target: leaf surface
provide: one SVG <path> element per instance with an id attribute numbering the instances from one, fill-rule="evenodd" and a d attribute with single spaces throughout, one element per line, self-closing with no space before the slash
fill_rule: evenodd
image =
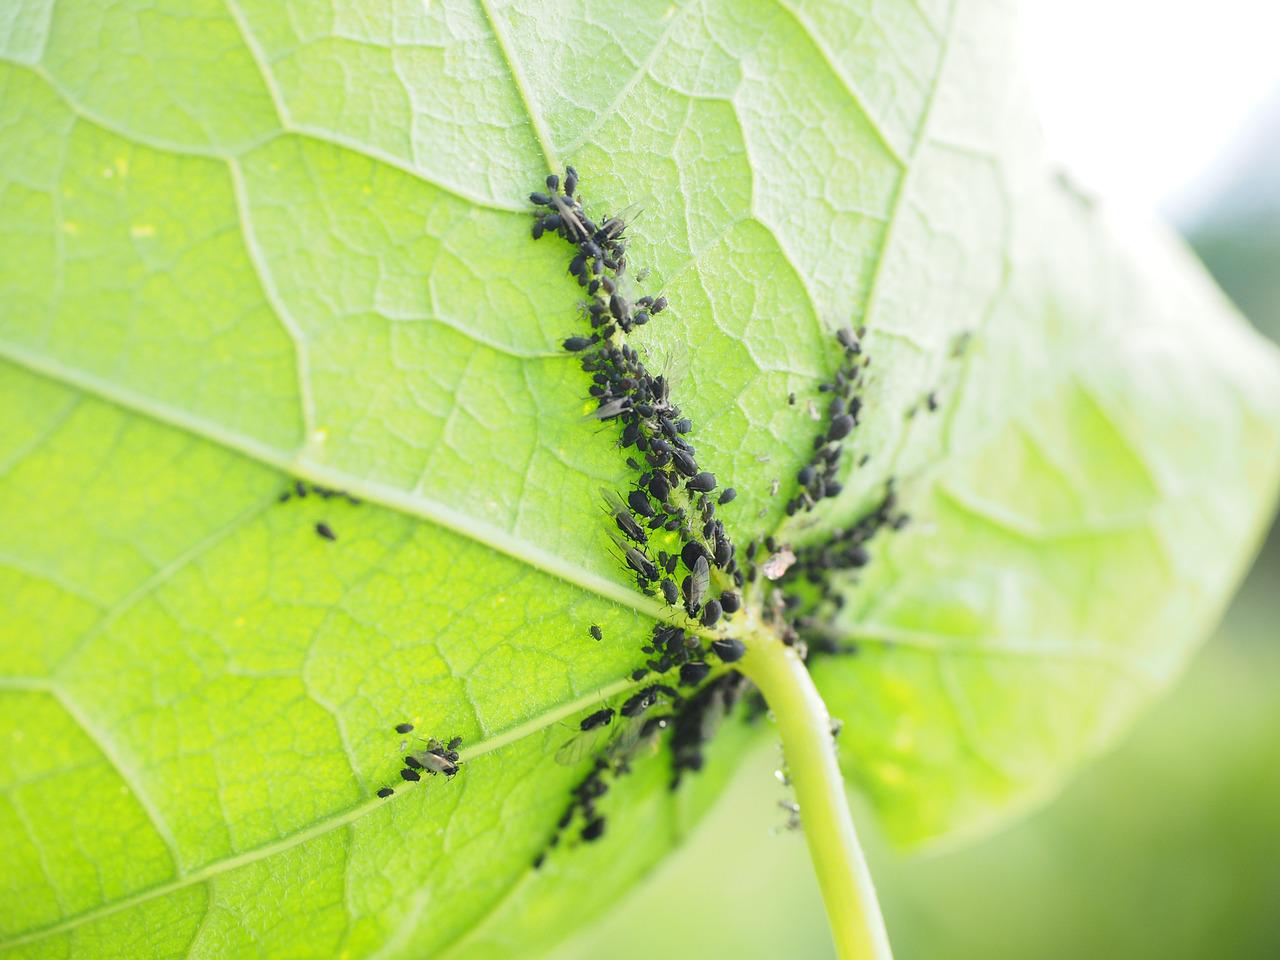
<path id="1" fill-rule="evenodd" d="M 875 373 L 855 451 L 871 459 L 798 536 L 814 539 L 853 520 L 895 475 L 916 522 L 887 541 L 850 596 L 841 625 L 861 651 L 814 667 L 839 717 L 847 770 L 907 841 L 970 826 L 1041 790 L 1102 742 L 1171 673 L 1226 600 L 1276 487 L 1278 364 L 1167 240 L 1117 231 L 1045 171 L 1006 59 L 1007 10 L 979 3 L 453 3 L 412 4 L 23 0 L 0 18 L 0 534 L 1 835 L 12 864 L 0 877 L 0 933 L 11 956 L 268 955 L 490 956 L 547 943 L 612 902 L 689 830 L 754 730 L 736 725 L 716 742 L 708 770 L 674 793 L 664 759 L 647 760 L 608 797 L 609 834 L 530 868 L 583 771 L 552 760 L 580 717 L 626 689 L 660 605 L 636 593 L 611 553 L 596 488 L 630 480 L 611 433 L 583 425 L 585 377 L 557 345 L 574 327 L 575 293 L 559 249 L 530 242 L 523 196 L 564 160 L 582 169 L 593 210 L 640 203 L 632 255 L 674 307 L 635 339 L 694 421 L 700 461 L 741 492 L 723 517 L 739 542 L 775 527 L 816 428 L 807 407 L 837 365 L 832 331 L 865 322 Z M 463 774 L 372 796 L 397 776 L 395 723 L 411 718 L 423 735 L 464 737 Z M 361 499 L 278 498 L 293 475 Z M 908 417 L 934 391 L 941 409 Z"/>

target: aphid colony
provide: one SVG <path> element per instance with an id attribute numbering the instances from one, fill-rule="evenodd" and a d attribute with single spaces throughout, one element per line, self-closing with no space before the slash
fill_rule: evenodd
<path id="1" fill-rule="evenodd" d="M 687 700 L 671 687 L 660 684 L 649 685 L 631 696 L 617 709 L 600 708 L 579 721 L 580 732 L 564 744 L 556 754 L 556 762 L 570 766 L 596 753 L 590 772 L 571 792 L 571 798 L 545 848 L 534 858 L 533 867 L 540 868 L 549 850 L 558 846 L 564 834 L 576 821 L 580 840 L 590 843 L 605 835 L 606 819 L 597 806 L 615 779 L 628 773 L 633 760 L 654 750 L 664 731 L 672 730 L 672 789 L 676 789 L 685 773 L 701 770 L 705 762 L 704 748 L 748 685 L 743 675 L 731 670 L 704 686 Z M 654 714 L 648 712 L 664 702 L 672 707 L 670 712 Z"/>
<path id="2" fill-rule="evenodd" d="M 809 463 L 799 470 L 796 478 L 801 491 L 786 504 L 786 512 L 790 517 L 802 510 L 811 510 L 821 499 L 838 497 L 843 488 L 838 478 L 843 444 L 859 424 L 862 405 L 861 389 L 870 359 L 863 351 L 859 332 L 846 327 L 836 333 L 843 352 L 843 361 L 832 382 L 821 384 L 818 389 L 821 393 L 830 394 L 824 431 L 814 437 L 814 453 Z"/>
<path id="3" fill-rule="evenodd" d="M 529 198 L 540 210 L 532 232 L 535 240 L 551 232 L 568 241 L 576 251 L 568 267 L 589 298 L 584 307 L 592 333 L 565 339 L 564 349 L 581 355 L 580 365 L 592 380 L 589 392 L 595 404 L 594 419 L 617 421 L 621 426 L 620 446 L 638 452 L 627 463 L 640 474 L 636 485 L 624 498 L 609 490 L 600 491 L 618 532 L 613 538 L 622 559 L 644 594 L 660 596 L 708 629 L 740 609 L 742 578 L 723 524 L 716 516 L 716 506 L 731 502 L 737 494 L 731 487 L 714 496 L 718 481 L 712 473 L 699 469 L 693 444 L 687 439 L 692 425 L 671 399 L 665 376 L 650 374 L 634 350 L 620 337 L 666 309 L 666 298 L 645 296 L 631 302 L 620 287 L 626 270 L 626 221 L 611 216 L 598 225 L 586 215 L 576 191 L 579 175 L 569 166 L 562 184 L 554 173 L 546 178 L 547 192 L 533 192 Z M 658 532 L 678 535 L 670 551 L 653 548 L 649 539 Z"/>
<path id="4" fill-rule="evenodd" d="M 278 502 L 283 503 L 295 498 L 300 499 L 306 498 L 310 492 L 324 501 L 340 497 L 353 505 L 358 505 L 362 502 L 346 492 L 313 484 L 309 484 L 301 480 L 294 480 L 287 489 L 278 496 Z M 337 540 L 337 534 L 326 521 L 317 521 L 313 527 L 316 535 L 323 539 L 331 542 Z"/>
<path id="5" fill-rule="evenodd" d="M 458 749 L 462 742 L 462 737 L 453 737 L 445 743 L 433 737 L 422 740 L 426 745 L 424 750 L 405 753 L 402 758 L 404 766 L 400 771 L 400 777 L 407 782 L 418 782 L 423 771 L 430 775 L 443 774 L 448 780 L 456 775 L 461 765 Z M 395 732 L 402 735 L 412 732 L 414 728 L 413 723 L 405 722 L 394 726 Z M 377 791 L 377 796 L 384 799 L 394 795 L 394 789 L 388 786 L 384 786 Z M 406 745 L 402 744 L 401 749 L 404 750 Z"/>
<path id="6" fill-rule="evenodd" d="M 849 527 L 835 531 L 829 539 L 795 548 L 795 563 L 779 582 L 784 592 L 782 603 L 809 653 L 854 653 L 852 645 L 840 642 L 824 625 L 834 612 L 844 607 L 844 596 L 833 583 L 832 575 L 860 570 L 870 562 L 869 545 L 881 532 L 902 530 L 910 521 L 910 516 L 900 509 L 894 479 L 889 479 L 881 501 Z"/>

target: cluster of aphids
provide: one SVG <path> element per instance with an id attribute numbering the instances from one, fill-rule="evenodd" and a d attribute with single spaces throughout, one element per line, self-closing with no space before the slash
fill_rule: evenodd
<path id="1" fill-rule="evenodd" d="M 862 406 L 861 391 L 870 357 L 863 352 L 860 339 L 862 332 L 843 327 L 836 335 L 843 349 L 843 361 L 832 382 L 820 384 L 819 392 L 832 394 L 827 408 L 826 429 L 814 438 L 814 453 L 809 463 L 799 470 L 797 476 L 800 492 L 785 505 L 789 517 L 802 510 L 811 510 L 822 498 L 835 498 L 844 489 L 838 479 L 843 443 L 859 425 Z"/>
<path id="2" fill-rule="evenodd" d="M 404 766 L 400 771 L 401 779 L 407 782 L 418 782 L 423 771 L 431 775 L 444 775 L 448 780 L 456 775 L 461 764 L 458 748 L 462 742 L 462 737 L 455 737 L 445 742 L 430 737 L 423 741 L 426 745 L 423 750 L 407 752 L 403 757 Z M 406 722 L 395 725 L 395 732 L 402 735 L 412 732 L 414 728 L 413 723 Z M 394 788 L 384 786 L 377 791 L 377 796 L 384 799 L 394 795 Z"/>
<path id="3" fill-rule="evenodd" d="M 602 491 L 608 511 L 621 535 L 613 538 L 641 590 L 649 596 L 660 590 L 664 600 L 708 628 L 740 609 L 743 578 L 716 507 L 731 502 L 737 494 L 731 487 L 713 497 L 718 482 L 714 474 L 699 469 L 695 448 L 688 438 L 691 425 L 671 399 L 666 377 L 652 375 L 621 336 L 667 308 L 665 297 L 644 296 L 631 303 L 621 288 L 626 269 L 626 221 L 612 216 L 597 225 L 584 211 L 577 189 L 578 173 L 569 166 L 563 185 L 554 173 L 546 178 L 547 193 L 533 192 L 529 198 L 540 210 L 532 231 L 535 239 L 554 232 L 576 249 L 568 268 L 588 294 L 585 309 L 592 333 L 565 339 L 564 349 L 581 355 L 581 368 L 593 378 L 589 392 L 596 405 L 592 416 L 602 421 L 615 420 L 621 425 L 621 447 L 636 450 L 639 456 L 627 459 L 640 478 L 624 499 L 611 491 Z M 656 531 L 679 534 L 680 550 L 652 550 L 649 536 Z"/>
<path id="4" fill-rule="evenodd" d="M 900 509 L 895 483 L 891 477 L 880 502 L 848 527 L 835 531 L 828 539 L 794 548 L 795 561 L 779 580 L 779 603 L 785 611 L 793 635 L 802 642 L 808 656 L 815 654 L 854 653 L 856 647 L 835 637 L 826 626 L 832 614 L 844 606 L 844 596 L 832 579 L 833 574 L 857 572 L 870 562 L 869 544 L 881 533 L 900 530 L 910 522 L 910 515 Z"/>
<path id="5" fill-rule="evenodd" d="M 572 765 L 594 752 L 595 756 L 590 772 L 573 788 L 568 805 L 557 822 L 555 832 L 533 862 L 535 869 L 542 866 L 548 851 L 558 846 L 565 832 L 577 822 L 579 839 L 588 843 L 603 837 L 607 820 L 596 805 L 608 793 L 612 780 L 629 772 L 632 761 L 644 753 L 652 751 L 665 731 L 672 730 L 672 790 L 678 786 L 684 773 L 701 769 L 704 763 L 704 747 L 748 685 L 744 677 L 732 670 L 707 684 L 686 700 L 675 689 L 663 684 L 651 684 L 629 697 L 617 710 L 605 707 L 580 720 L 580 732 L 557 751 L 557 762 Z M 650 712 L 663 704 L 670 706 L 669 712 Z"/>
<path id="6" fill-rule="evenodd" d="M 279 502 L 283 503 L 295 498 L 300 499 L 306 498 L 309 493 L 327 501 L 336 498 L 344 499 L 352 505 L 358 505 L 362 502 L 350 494 L 342 491 L 313 484 L 309 484 L 301 480 L 295 480 L 277 498 Z M 326 540 L 334 542 L 337 538 L 337 534 L 327 522 L 319 521 L 314 524 L 314 529 L 317 535 Z"/>

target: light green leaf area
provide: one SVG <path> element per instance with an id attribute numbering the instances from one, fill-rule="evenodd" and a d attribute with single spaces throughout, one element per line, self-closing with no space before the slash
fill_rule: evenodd
<path id="1" fill-rule="evenodd" d="M 7 956 L 496 956 L 537 950 L 612 903 L 693 825 L 758 727 L 733 726 L 714 743 L 706 771 L 672 792 L 667 758 L 646 759 L 604 800 L 609 832 L 596 845 L 568 841 L 532 870 L 585 766 L 552 759 L 583 714 L 625 693 L 660 604 L 637 594 L 611 552 L 596 489 L 630 480 L 612 431 L 583 421 L 586 378 L 557 345 L 578 323 L 562 245 L 529 241 L 525 196 L 553 166 L 575 162 L 594 212 L 639 203 L 631 256 L 673 308 L 632 338 L 694 421 L 699 460 L 741 494 L 721 515 L 739 543 L 777 527 L 816 428 L 808 407 L 837 365 L 831 332 L 865 322 L 873 375 L 846 494 L 793 534 L 812 538 L 852 521 L 893 475 L 916 522 L 885 541 L 842 614 L 861 652 L 814 666 L 843 729 L 846 770 L 907 841 L 971 826 L 1046 788 L 1106 739 L 1171 673 L 1226 601 L 1276 489 L 1280 365 L 1164 238 L 1120 232 L 1046 173 L 1006 58 L 1008 11 L 988 3 L 475 2 L 383 3 L 252 0 L 23 0 L 0 11 L 0 824 L 0 947 Z M 373 795 L 396 777 L 400 720 L 426 735 L 464 737 L 462 773 Z M 277 499 L 292 475 L 361 499 Z M 942 409 L 907 417 L 934 390 Z"/>

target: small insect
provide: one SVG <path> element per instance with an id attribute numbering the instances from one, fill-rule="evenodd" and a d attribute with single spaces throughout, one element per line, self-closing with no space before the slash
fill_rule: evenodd
<path id="1" fill-rule="evenodd" d="M 719 599 L 722 610 L 726 614 L 732 614 L 738 611 L 741 606 L 741 598 L 737 593 L 730 591 L 726 591 L 720 595 Z"/>
<path id="2" fill-rule="evenodd" d="M 603 817 L 597 816 L 588 822 L 582 829 L 580 835 L 582 839 L 587 842 L 592 842 L 598 839 L 603 835 L 605 828 L 605 821 Z"/>
<path id="3" fill-rule="evenodd" d="M 378 790 L 376 795 L 380 798 L 384 799 L 393 795 L 395 791 L 389 787 L 383 787 Z"/>
<path id="4" fill-rule="evenodd" d="M 603 637 L 601 628 L 597 624 L 592 624 L 589 629 L 589 632 L 592 638 L 597 641 L 601 641 Z"/>
<path id="5" fill-rule="evenodd" d="M 416 782 L 421 779 L 420 775 L 416 769 L 406 767 L 400 771 L 400 775 L 405 781 Z"/>
<path id="6" fill-rule="evenodd" d="M 677 470 L 686 477 L 693 478 L 697 473 L 697 467 L 696 462 L 690 454 L 683 450 L 677 449 L 672 451 L 672 460 Z"/>
<path id="7" fill-rule="evenodd" d="M 670 488 L 666 478 L 661 472 L 655 472 L 649 481 L 648 486 L 650 493 L 661 503 L 667 502 L 670 492 Z"/>
<path id="8" fill-rule="evenodd" d="M 432 752 L 429 748 L 427 751 L 417 754 L 416 758 L 421 762 L 423 768 L 434 774 L 438 773 L 450 778 L 456 774 L 458 769 L 457 761 L 453 760 L 446 756 Z"/>
<path id="9" fill-rule="evenodd" d="M 572 197 L 575 191 L 578 180 L 578 174 L 574 167 L 567 165 L 564 183 L 564 193 L 568 196 Z"/>
<path id="10" fill-rule="evenodd" d="M 745 646 L 742 641 L 735 638 L 712 640 L 711 649 L 722 662 L 731 663 L 741 659 L 745 652 Z"/>
<path id="11" fill-rule="evenodd" d="M 394 728 L 395 732 L 399 734 L 406 734 L 410 732 L 414 729 L 413 723 L 405 722 L 396 725 Z"/>
<path id="12" fill-rule="evenodd" d="M 706 557 L 703 555 L 698 557 L 689 576 L 685 578 L 684 585 L 686 604 L 686 609 L 690 616 L 694 616 L 701 606 L 709 585 L 709 565 Z"/>
<path id="13" fill-rule="evenodd" d="M 842 414 L 832 419 L 827 432 L 826 439 L 829 441 L 836 441 L 844 438 L 851 432 L 854 426 L 853 418 L 847 414 Z"/>
<path id="14" fill-rule="evenodd" d="M 580 729 L 584 731 L 607 725 L 611 722 L 615 712 L 612 708 L 604 708 L 591 714 L 583 719 L 580 723 Z"/>
<path id="15" fill-rule="evenodd" d="M 668 605 L 674 606 L 679 602 L 679 590 L 673 580 L 666 578 L 661 581 L 660 586 L 664 599 Z"/>
<path id="16" fill-rule="evenodd" d="M 700 621 L 702 625 L 709 628 L 715 625 L 719 621 L 722 611 L 720 602 L 714 598 L 706 603 L 703 609 Z"/>
<path id="17" fill-rule="evenodd" d="M 463 741 L 462 737 L 458 736 L 458 737 L 451 738 L 447 745 L 447 750 L 451 752 L 456 751 Z"/>
<path id="18" fill-rule="evenodd" d="M 682 665 L 680 669 L 680 684 L 686 686 L 695 686 L 703 681 L 710 672 L 710 664 L 703 662 L 690 662 Z"/>
<path id="19" fill-rule="evenodd" d="M 643 491 L 636 489 L 629 493 L 627 502 L 633 511 L 642 517 L 651 518 L 655 515 L 655 510 L 648 498 Z"/>
<path id="20" fill-rule="evenodd" d="M 733 501 L 737 495 L 736 489 L 732 487 L 724 489 L 718 498 L 717 503 L 720 505 L 724 505 Z"/>
<path id="21" fill-rule="evenodd" d="M 317 522 L 315 525 L 315 532 L 321 537 L 329 541 L 334 541 L 338 538 L 336 534 L 325 522 Z"/>
<path id="22" fill-rule="evenodd" d="M 704 471 L 696 474 L 687 483 L 687 487 L 692 490 L 702 493 L 709 492 L 715 488 L 716 484 L 716 478 L 713 473 Z"/>
<path id="23" fill-rule="evenodd" d="M 562 344 L 563 348 L 567 351 L 572 352 L 580 352 L 595 344 L 599 339 L 594 336 L 590 337 L 574 336 L 565 339 Z"/>
<path id="24" fill-rule="evenodd" d="M 616 493 L 605 488 L 600 488 L 600 492 L 608 507 L 610 513 L 613 517 L 618 528 L 621 532 L 637 543 L 643 544 L 647 542 L 647 536 L 641 526 L 636 522 L 629 509 L 623 503 Z"/>

